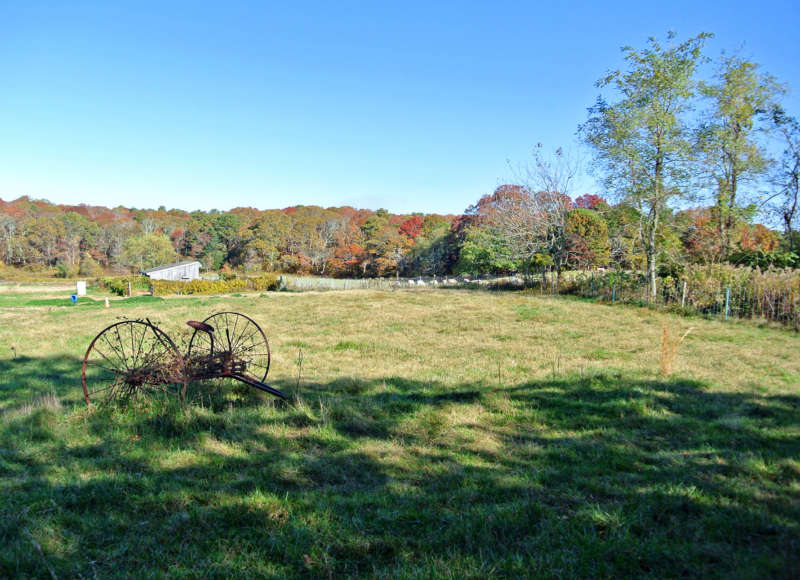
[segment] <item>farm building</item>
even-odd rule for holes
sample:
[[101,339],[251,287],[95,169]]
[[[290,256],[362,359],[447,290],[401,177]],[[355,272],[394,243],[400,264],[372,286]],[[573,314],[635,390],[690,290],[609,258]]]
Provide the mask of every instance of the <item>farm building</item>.
[[197,261],[186,261],[162,266],[142,271],[142,274],[152,279],[162,280],[183,281],[198,279],[201,263]]

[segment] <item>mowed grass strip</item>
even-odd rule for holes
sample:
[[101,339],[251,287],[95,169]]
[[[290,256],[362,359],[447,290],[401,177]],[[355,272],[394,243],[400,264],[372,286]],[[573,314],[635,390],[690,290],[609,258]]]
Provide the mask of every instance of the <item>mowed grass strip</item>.
[[[110,309],[25,305],[2,307],[0,324],[0,576],[195,577],[291,576],[474,577],[644,577],[791,577],[800,574],[800,393],[800,341],[796,334],[751,325],[680,318],[648,310],[521,294],[459,291],[355,291],[343,293],[265,294],[120,302]],[[150,318],[179,342],[189,340],[185,321],[225,310],[241,311],[259,322],[270,339],[273,358],[268,382],[292,394],[287,405],[249,388],[226,384],[191,384],[188,404],[157,398],[137,401],[121,409],[90,409],[81,401],[80,361],[93,335],[122,316]],[[679,347],[670,377],[659,376],[660,341],[665,323],[675,335],[694,328]]]

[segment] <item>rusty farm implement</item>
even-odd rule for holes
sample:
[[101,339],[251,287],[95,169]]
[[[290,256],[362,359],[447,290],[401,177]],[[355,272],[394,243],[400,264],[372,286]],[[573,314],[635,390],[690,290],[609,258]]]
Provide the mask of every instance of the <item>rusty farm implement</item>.
[[232,312],[219,312],[201,321],[187,321],[193,331],[186,354],[182,354],[169,336],[149,320],[125,320],[108,326],[93,339],[84,357],[81,374],[84,397],[88,404],[127,399],[154,392],[170,392],[184,400],[189,382],[217,379],[233,379],[283,399],[287,395],[265,383],[270,364],[270,352],[267,337],[257,323],[243,314]]

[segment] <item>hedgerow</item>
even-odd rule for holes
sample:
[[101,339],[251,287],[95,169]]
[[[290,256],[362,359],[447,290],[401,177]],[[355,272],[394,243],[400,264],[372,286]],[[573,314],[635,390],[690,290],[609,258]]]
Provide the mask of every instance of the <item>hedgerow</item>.
[[221,280],[212,281],[199,279],[186,282],[161,280],[151,280],[154,295],[176,294],[181,295],[206,294],[218,294],[236,292],[246,290],[262,291],[279,290],[279,277],[274,274],[268,274],[256,278]]
[[97,285],[119,296],[126,296],[129,282],[134,289],[149,290],[152,286],[154,295],[164,295],[175,294],[182,295],[205,294],[221,294],[248,290],[257,291],[273,291],[279,289],[280,283],[278,274],[265,274],[258,277],[240,279],[218,280],[214,281],[201,279],[186,281],[153,280],[144,276],[130,277],[113,277],[98,279]]

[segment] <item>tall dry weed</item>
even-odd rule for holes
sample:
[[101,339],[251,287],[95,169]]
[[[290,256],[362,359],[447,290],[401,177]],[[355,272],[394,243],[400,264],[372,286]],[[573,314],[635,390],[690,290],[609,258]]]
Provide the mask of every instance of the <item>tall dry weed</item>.
[[659,367],[660,374],[664,377],[669,377],[672,373],[677,352],[678,347],[686,338],[694,328],[690,328],[679,337],[677,333],[674,333],[665,322],[662,326],[662,334]]

